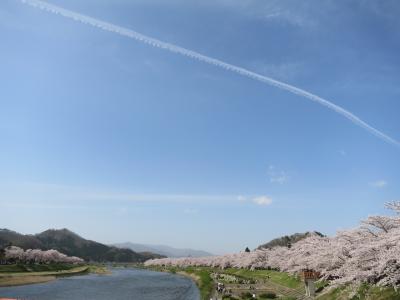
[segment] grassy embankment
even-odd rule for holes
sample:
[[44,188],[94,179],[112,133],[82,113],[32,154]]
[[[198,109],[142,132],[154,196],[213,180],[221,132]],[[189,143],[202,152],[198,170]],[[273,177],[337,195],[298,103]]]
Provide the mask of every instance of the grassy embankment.
[[300,278],[296,277],[284,272],[280,272],[273,270],[259,270],[239,269],[235,269],[232,268],[221,271],[222,273],[234,275],[240,277],[251,280],[263,280],[267,278],[272,282],[292,289],[298,289],[303,287],[303,283],[301,282]]
[[[290,275],[286,273],[269,270],[255,270],[253,271],[245,269],[225,269],[223,270],[215,268],[201,267],[190,267],[186,268],[168,267],[169,268],[161,267],[151,267],[151,270],[169,272],[187,276],[193,279],[196,283],[200,291],[201,299],[208,300],[213,293],[215,288],[215,283],[211,275],[212,273],[228,274],[233,275],[239,278],[255,281],[258,280],[264,280],[267,278],[277,286],[291,290],[302,290],[302,284],[299,278]],[[296,299],[294,298],[280,298],[283,299]]]
[[54,280],[58,277],[84,274],[89,273],[106,274],[107,272],[106,268],[99,265],[86,265],[80,266],[65,264],[42,264],[44,265],[36,264],[29,265],[21,264],[16,264],[14,265],[0,265],[0,286],[12,286],[46,282]]
[[[259,292],[256,299],[269,299],[294,300],[304,294],[304,289],[303,284],[299,277],[293,276],[287,273],[273,270],[257,270],[241,269],[229,268],[218,272],[225,274],[233,275],[237,278],[249,281],[248,287],[257,282],[261,284],[269,292]],[[232,297],[226,297],[226,299],[252,299],[253,290],[248,289],[248,291],[242,292],[240,298]]]
[[393,288],[384,287],[380,287],[364,284],[357,288],[350,286],[343,286],[333,289],[322,295],[317,298],[319,300],[333,300],[331,299],[340,300],[400,300],[400,293],[395,291]]
[[[179,268],[173,267],[151,267],[151,270],[169,272],[179,274],[191,277],[196,283],[200,291],[202,300],[209,300],[215,289],[215,283],[211,275],[213,273],[233,275],[238,278],[255,282],[264,282],[266,287],[270,288],[272,293],[260,293],[257,299],[269,299],[292,300],[301,298],[304,294],[304,285],[300,278],[291,275],[287,273],[270,270],[256,270],[252,271],[247,269],[234,269],[232,268],[223,270],[214,268],[198,267]],[[317,292],[317,299],[322,300],[400,300],[400,293],[391,288],[386,288],[369,285],[363,285],[356,289],[346,286],[341,287],[334,289],[326,290],[327,282],[316,282]],[[226,296],[222,299],[250,299],[252,291],[244,292],[241,297],[230,297]]]
[[214,283],[210,273],[212,273],[211,268],[200,268],[190,267],[186,268],[170,267],[166,268],[164,267],[152,266],[150,267],[145,267],[145,269],[161,272],[167,272],[175,274],[184,275],[182,276],[190,277],[196,284],[200,291],[201,299],[204,300],[209,300],[214,288]]

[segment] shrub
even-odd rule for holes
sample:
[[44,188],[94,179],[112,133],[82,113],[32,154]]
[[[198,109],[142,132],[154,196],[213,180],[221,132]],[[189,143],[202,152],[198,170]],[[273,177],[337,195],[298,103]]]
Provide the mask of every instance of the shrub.
[[277,297],[277,295],[276,294],[272,292],[267,292],[269,293],[266,293],[259,295],[260,298],[265,299],[276,299]]

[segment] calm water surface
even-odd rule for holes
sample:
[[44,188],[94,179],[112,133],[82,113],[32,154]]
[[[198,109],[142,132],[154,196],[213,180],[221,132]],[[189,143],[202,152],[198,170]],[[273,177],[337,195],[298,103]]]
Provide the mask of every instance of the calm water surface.
[[24,286],[0,288],[0,297],[9,297],[33,300],[59,300],[83,299],[88,300],[92,299],[101,300],[126,299],[149,300],[199,300],[200,298],[198,289],[190,279],[171,274],[134,269],[112,269],[112,275],[88,275],[63,278],[48,283],[28,285]]

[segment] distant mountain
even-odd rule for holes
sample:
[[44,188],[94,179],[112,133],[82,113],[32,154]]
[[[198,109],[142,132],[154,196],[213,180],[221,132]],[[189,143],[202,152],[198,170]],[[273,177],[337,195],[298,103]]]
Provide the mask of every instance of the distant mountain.
[[311,232],[299,233],[292,234],[294,235],[280,237],[272,240],[268,242],[257,247],[257,249],[268,248],[273,248],[279,246],[284,246],[286,247],[292,245],[297,242],[308,237],[313,235],[317,235],[321,237],[325,236],[319,232],[315,231]]
[[6,229],[0,229],[0,248],[4,247],[11,244],[26,249],[40,249],[45,250],[54,249],[69,256],[76,256],[82,258],[87,261],[112,262],[143,262],[149,259],[163,257],[160,255],[148,252],[144,253],[138,253],[126,248],[124,249],[106,245],[93,241],[85,239],[67,229],[55,230],[57,229],[51,229],[35,235],[25,235]]
[[186,249],[174,248],[169,246],[161,245],[151,245],[132,243],[128,242],[126,243],[121,243],[112,245],[121,248],[128,248],[134,251],[139,252],[147,252],[156,253],[160,255],[174,258],[183,257],[197,257],[210,256],[214,255],[205,251],[200,250]]
[[6,229],[0,229],[0,248],[4,248],[6,246],[11,244],[20,247],[24,249],[43,249],[44,251],[44,246],[40,240],[38,239],[33,235],[23,235],[14,231],[13,231]]

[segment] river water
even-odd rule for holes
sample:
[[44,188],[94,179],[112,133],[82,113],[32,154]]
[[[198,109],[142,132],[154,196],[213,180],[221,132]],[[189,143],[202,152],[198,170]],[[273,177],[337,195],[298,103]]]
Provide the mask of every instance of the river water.
[[57,280],[47,283],[21,286],[0,288],[0,298],[5,297],[32,300],[78,300],[82,299],[89,300],[93,299],[100,300],[117,300],[121,299],[150,300],[199,300],[200,298],[198,289],[190,279],[176,275],[137,269],[117,269],[112,269],[112,275],[93,275],[95,274],[60,278]]

